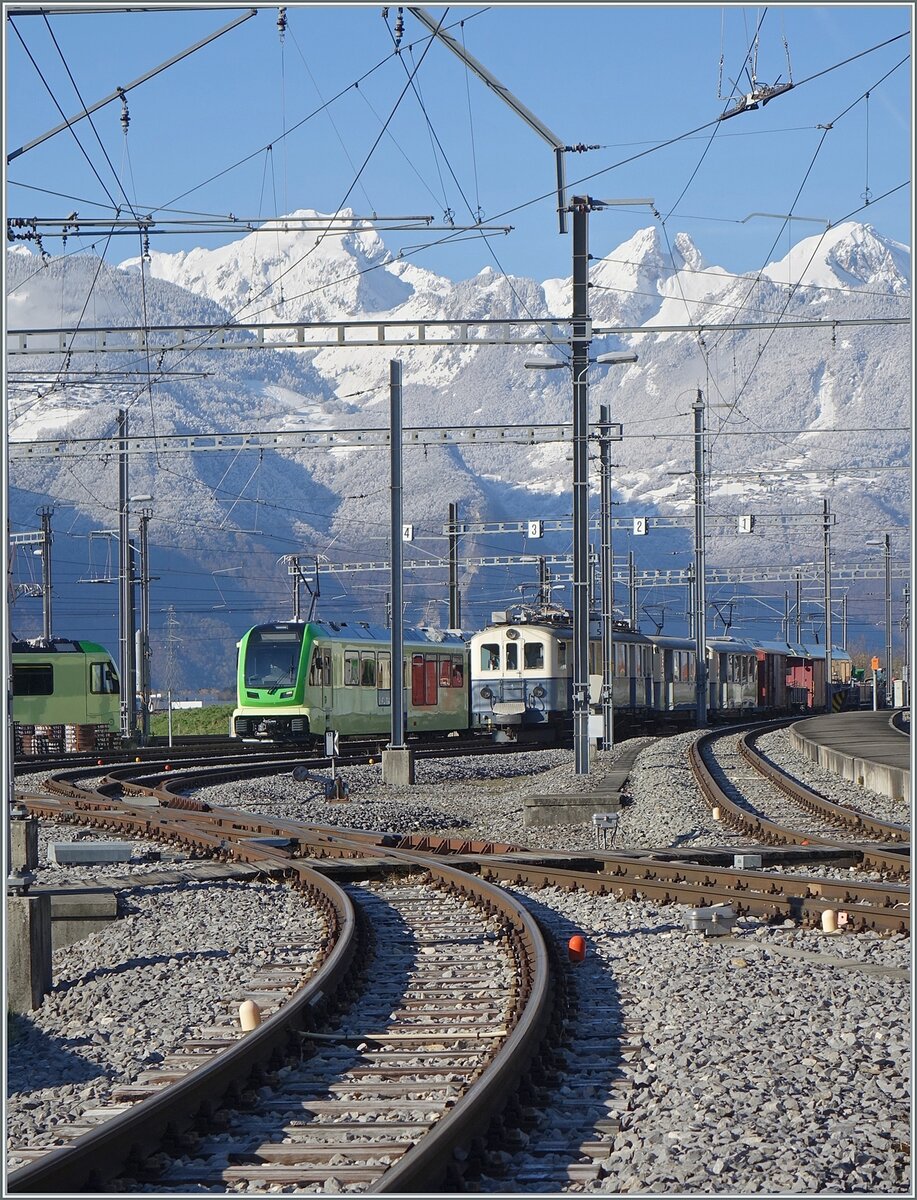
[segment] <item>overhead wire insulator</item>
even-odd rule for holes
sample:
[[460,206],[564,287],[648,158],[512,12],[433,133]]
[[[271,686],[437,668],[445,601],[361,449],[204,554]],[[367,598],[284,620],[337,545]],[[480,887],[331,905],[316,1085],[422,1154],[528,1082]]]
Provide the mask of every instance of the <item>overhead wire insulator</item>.
[[120,119],[123,133],[127,135],[130,122],[130,116],[125,91],[121,88],[116,89],[120,97],[122,106]]
[[404,31],[403,8],[398,6],[394,30],[395,44],[397,49],[400,45]]
[[276,23],[281,44],[283,43],[287,25],[286,8],[285,6],[281,6],[278,11],[278,15]]

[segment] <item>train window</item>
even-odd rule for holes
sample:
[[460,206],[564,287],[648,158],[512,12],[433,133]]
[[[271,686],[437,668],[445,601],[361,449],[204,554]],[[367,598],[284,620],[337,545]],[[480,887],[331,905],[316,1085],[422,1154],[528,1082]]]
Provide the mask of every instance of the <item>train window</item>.
[[119,694],[119,683],[117,675],[112,664],[104,662],[90,663],[90,692],[94,694],[115,695]]
[[495,671],[499,669],[500,665],[500,648],[498,643],[481,644],[481,670],[486,671],[490,670]]
[[361,685],[365,687],[376,687],[376,660],[374,652],[361,652]]
[[567,664],[567,645],[566,641],[558,640],[557,645],[557,664],[559,669],[565,669]]
[[514,670],[518,669],[518,645],[510,643],[506,647],[506,670]]
[[681,660],[679,676],[681,682],[690,682],[691,655],[686,650],[681,653]]
[[52,664],[41,664],[13,665],[13,694],[18,696],[53,695],[54,689]]
[[452,686],[451,679],[451,657],[441,656],[438,661],[439,671],[439,687],[444,688],[448,688]]
[[614,645],[614,670],[615,674],[622,677],[627,675],[626,648],[624,644],[618,643]]
[[542,643],[538,642],[530,642],[526,641],[524,645],[524,663],[525,669],[544,669],[544,648]]
[[359,653],[355,651],[344,651],[344,668],[343,681],[345,686],[359,686],[360,678]]
[[464,666],[462,660],[454,658],[452,666],[452,687],[460,688],[464,686]]
[[379,689],[389,690],[391,687],[391,657],[389,652],[380,652],[378,658],[378,669],[377,684]]

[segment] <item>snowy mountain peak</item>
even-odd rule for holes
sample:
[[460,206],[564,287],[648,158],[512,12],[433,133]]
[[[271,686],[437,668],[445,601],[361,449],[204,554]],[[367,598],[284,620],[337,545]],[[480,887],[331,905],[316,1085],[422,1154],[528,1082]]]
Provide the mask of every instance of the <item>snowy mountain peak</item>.
[[910,252],[908,247],[879,235],[873,226],[850,221],[797,242],[784,258],[769,265],[762,273],[765,277],[784,284],[788,282],[817,287],[865,287],[895,295],[907,294],[910,290]]

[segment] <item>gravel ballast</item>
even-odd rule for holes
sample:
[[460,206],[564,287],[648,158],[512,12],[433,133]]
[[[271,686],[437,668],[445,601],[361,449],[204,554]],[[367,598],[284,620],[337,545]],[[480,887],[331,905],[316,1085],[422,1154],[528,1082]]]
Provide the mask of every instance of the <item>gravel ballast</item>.
[[[854,1192],[909,1193],[910,1047],[910,939],[869,934],[826,933],[739,921],[730,938],[711,938],[684,929],[684,910],[550,889],[523,893],[563,946],[574,931],[587,937],[587,960],[568,968],[577,997],[576,1020],[594,1022],[611,988],[620,998],[624,1030],[608,1019],[619,1048],[639,1051],[619,1064],[615,1105],[622,1124],[596,1179],[586,1183],[559,1178],[526,1185],[533,1164],[511,1154],[500,1176],[480,1178],[481,1191],[729,1194]],[[54,991],[36,1013],[12,1019],[9,1057],[8,1144],[52,1144],[55,1129],[160,1056],[237,1003],[244,976],[276,940],[287,946],[309,942],[302,898],[280,885],[213,883],[122,891],[128,915],[84,941],[54,953]],[[597,757],[589,777],[575,776],[571,751],[559,750],[444,761],[417,760],[415,786],[398,790],[382,784],[380,765],[345,769],[349,800],[329,803],[315,784],[278,776],[201,790],[200,797],[228,807],[348,827],[401,833],[424,832],[568,850],[595,850],[595,833],[589,824],[523,827],[524,798],[531,793],[598,790],[618,750]],[[617,848],[732,845],[692,783],[684,753],[694,733],[647,744],[631,771],[615,844]],[[780,765],[830,798],[905,823],[903,807],[831,775],[791,750],[783,732],[768,735],[760,747]],[[69,880],[124,876],[127,866],[55,869]],[[138,846],[130,874],[158,867],[144,855],[169,848]],[[51,882],[43,827],[38,883]],[[544,1119],[562,1124],[563,1097]],[[78,835],[54,828],[52,841]]]

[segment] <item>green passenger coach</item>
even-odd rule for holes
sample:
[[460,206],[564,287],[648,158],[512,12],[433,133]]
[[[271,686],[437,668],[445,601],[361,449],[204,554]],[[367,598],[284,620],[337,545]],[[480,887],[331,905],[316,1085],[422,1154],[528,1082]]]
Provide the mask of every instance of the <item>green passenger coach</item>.
[[[246,741],[312,741],[332,730],[342,735],[368,736],[390,732],[392,673],[390,630],[361,622],[352,624],[314,621],[264,624],[250,629],[238,643],[237,705],[232,718],[232,734]],[[405,629],[403,677],[407,734],[418,735],[467,730],[468,726],[468,651],[460,636],[432,629]]]
[[12,658],[13,721],[20,725],[105,725],[117,730],[120,720],[120,692],[118,674],[110,655],[103,646],[87,641],[55,638],[49,641],[12,641]]

